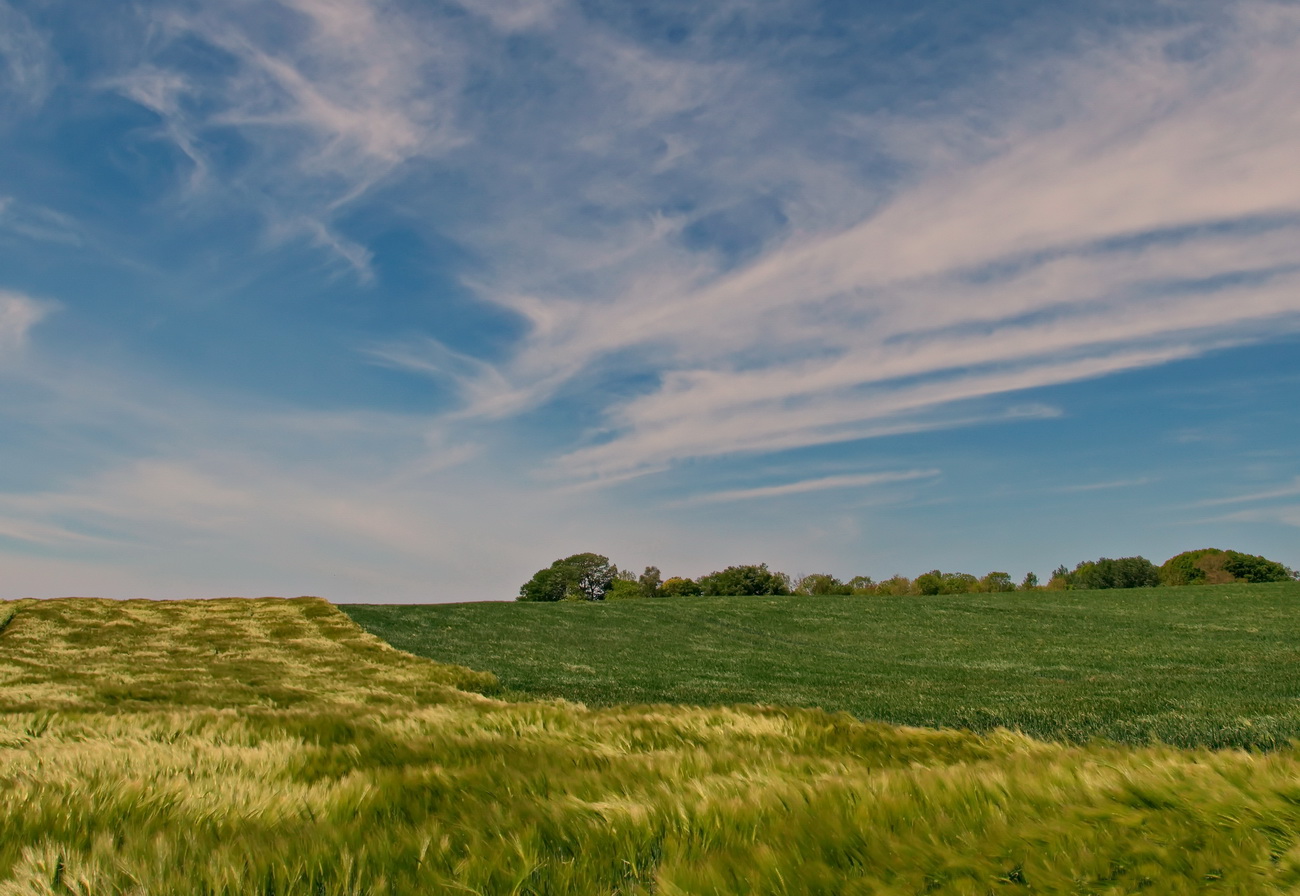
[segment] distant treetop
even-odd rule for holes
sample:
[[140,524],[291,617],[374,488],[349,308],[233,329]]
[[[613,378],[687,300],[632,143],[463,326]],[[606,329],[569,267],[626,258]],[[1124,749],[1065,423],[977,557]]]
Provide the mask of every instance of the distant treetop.
[[1286,581],[1296,578],[1296,573],[1282,564],[1257,555],[1245,554],[1237,551],[1208,548],[1184,552],[1169,559],[1159,570],[1162,583],[1168,585],[1223,584],[1235,582],[1264,583]]
[[782,573],[769,571],[766,563],[755,565],[730,566],[723,570],[701,577],[698,581],[704,595],[787,595],[791,593],[789,577]]

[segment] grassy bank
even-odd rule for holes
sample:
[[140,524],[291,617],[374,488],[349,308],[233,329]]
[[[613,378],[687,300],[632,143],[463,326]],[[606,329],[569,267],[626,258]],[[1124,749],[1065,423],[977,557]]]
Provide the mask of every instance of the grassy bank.
[[20,605],[0,640],[0,896],[23,894],[581,894],[1123,893],[1284,893],[1300,884],[1300,755],[1286,748],[1265,754],[1046,744],[1002,731],[989,736],[888,727],[810,710],[669,707],[587,709],[564,703],[506,702],[462,688],[494,689],[490,678],[406,656],[369,637],[324,602],[305,600],[153,604],[70,600]]
[[584,604],[483,603],[451,605],[342,607],[355,621],[407,652],[494,672],[508,690],[532,696],[566,698],[598,707],[622,703],[763,704],[814,706],[896,724],[988,730],[1007,726],[1039,737],[1084,742],[1096,736],[1133,744],[1157,740],[1180,745],[1274,747],[1300,737],[1300,583],[1083,592],[1045,592],[932,597],[699,597]]

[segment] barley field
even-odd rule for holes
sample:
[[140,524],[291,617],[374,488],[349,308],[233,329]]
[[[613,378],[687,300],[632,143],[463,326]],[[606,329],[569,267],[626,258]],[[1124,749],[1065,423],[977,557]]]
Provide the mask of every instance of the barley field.
[[888,726],[812,709],[656,705],[591,708],[560,700],[506,699],[494,676],[417,658],[391,648],[324,601],[311,599],[150,603],[71,599],[0,606],[0,896],[23,894],[661,894],[1291,893],[1300,887],[1300,754],[1288,746],[1265,752],[1043,742],[1001,729],[982,734]]

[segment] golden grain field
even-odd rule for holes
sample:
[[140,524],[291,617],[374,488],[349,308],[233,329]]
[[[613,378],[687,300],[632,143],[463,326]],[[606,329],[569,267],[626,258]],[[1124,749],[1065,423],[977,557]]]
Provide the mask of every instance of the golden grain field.
[[332,606],[316,599],[129,602],[72,599],[0,605],[0,894],[517,894],[1288,893],[1300,890],[1300,755],[1291,749],[1257,753],[1045,744],[1005,730],[986,735],[888,727],[812,710],[651,706],[590,710],[570,702],[503,702],[491,676],[411,657],[364,633]]

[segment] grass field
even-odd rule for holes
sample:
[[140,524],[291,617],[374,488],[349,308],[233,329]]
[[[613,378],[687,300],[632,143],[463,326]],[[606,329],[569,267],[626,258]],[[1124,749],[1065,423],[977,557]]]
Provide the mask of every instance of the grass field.
[[0,896],[71,894],[241,894],[321,896],[348,894],[624,894],[630,896],[850,894],[1293,893],[1300,885],[1300,754],[1288,747],[1264,753],[1045,743],[1004,731],[988,735],[891,727],[811,710],[665,706],[588,709],[564,702],[500,701],[493,677],[422,660],[389,648],[322,600],[156,603],[70,600],[0,605],[0,778]]
[[596,603],[481,603],[450,605],[341,607],[358,623],[407,652],[493,672],[511,692],[538,697],[560,697],[600,707],[621,703],[750,704],[814,706],[896,724],[988,730],[1007,726],[1041,738],[1085,741],[1098,736],[1120,742],[1271,748],[1300,737],[1300,583],[1085,592],[1046,592],[925,597],[702,597]]

